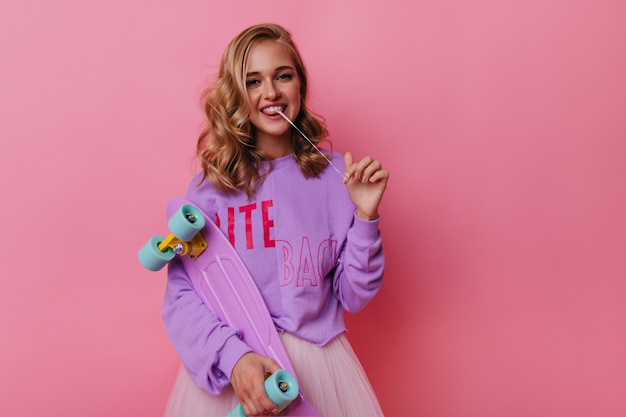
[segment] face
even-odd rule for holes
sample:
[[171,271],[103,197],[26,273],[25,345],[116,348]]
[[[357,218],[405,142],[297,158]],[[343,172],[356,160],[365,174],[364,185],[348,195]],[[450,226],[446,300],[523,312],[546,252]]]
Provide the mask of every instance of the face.
[[250,51],[248,56],[246,80],[246,88],[250,106],[250,119],[256,130],[256,139],[259,146],[279,142],[291,145],[291,126],[276,110],[282,111],[290,120],[294,121],[300,110],[300,84],[295,65],[285,46],[275,41],[266,40],[258,43]]

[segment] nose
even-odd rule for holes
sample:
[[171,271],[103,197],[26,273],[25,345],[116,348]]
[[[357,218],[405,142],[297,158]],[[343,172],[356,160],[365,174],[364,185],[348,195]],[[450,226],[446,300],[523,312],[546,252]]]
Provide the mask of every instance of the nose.
[[265,98],[272,101],[277,99],[277,98],[281,96],[279,91],[274,84],[275,83],[267,82],[269,83],[265,83],[264,94]]

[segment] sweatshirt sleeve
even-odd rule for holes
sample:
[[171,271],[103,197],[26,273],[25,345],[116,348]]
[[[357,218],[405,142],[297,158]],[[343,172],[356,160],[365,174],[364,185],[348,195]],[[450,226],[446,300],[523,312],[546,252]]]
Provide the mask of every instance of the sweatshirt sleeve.
[[220,321],[206,306],[196,292],[188,277],[182,262],[175,258],[169,264],[167,283],[162,310],[162,317],[167,332],[184,365],[195,384],[204,390],[214,394],[219,394],[229,383],[232,371],[236,363],[243,355],[251,350],[240,338],[237,329],[229,327]]
[[378,227],[380,219],[369,221],[358,218],[355,213],[352,225],[348,232],[345,245],[339,256],[333,284],[335,294],[346,311],[355,313],[362,309],[374,296],[378,291],[382,283],[384,268],[384,255],[381,235]]

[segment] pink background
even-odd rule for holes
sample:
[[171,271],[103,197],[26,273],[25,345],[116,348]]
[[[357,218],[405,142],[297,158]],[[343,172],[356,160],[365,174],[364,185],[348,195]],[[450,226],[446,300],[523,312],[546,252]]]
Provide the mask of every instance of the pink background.
[[164,206],[170,197],[183,194],[195,167],[192,157],[201,117],[196,100],[228,40],[247,25],[268,20],[281,23],[293,32],[311,72],[313,108],[327,117],[336,150],[377,156],[391,172],[391,182],[382,209],[388,268],[382,292],[361,314],[349,317],[350,335],[388,416],[470,417],[535,416],[626,416],[626,36],[626,3],[620,0],[408,1],[365,2],[353,0],[283,1],[35,1],[3,0],[0,4],[0,187],[1,191],[0,414],[8,416],[161,416],[179,362],[159,319],[166,272],[150,273],[139,267],[135,253],[151,234],[165,232]]

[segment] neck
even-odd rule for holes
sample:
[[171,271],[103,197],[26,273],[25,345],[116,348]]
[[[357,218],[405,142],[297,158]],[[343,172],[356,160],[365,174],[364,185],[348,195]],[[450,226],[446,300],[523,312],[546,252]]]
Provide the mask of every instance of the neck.
[[293,153],[293,149],[292,144],[291,137],[286,138],[270,137],[263,138],[257,138],[257,146],[263,153],[267,158],[271,160],[280,158],[288,155]]

